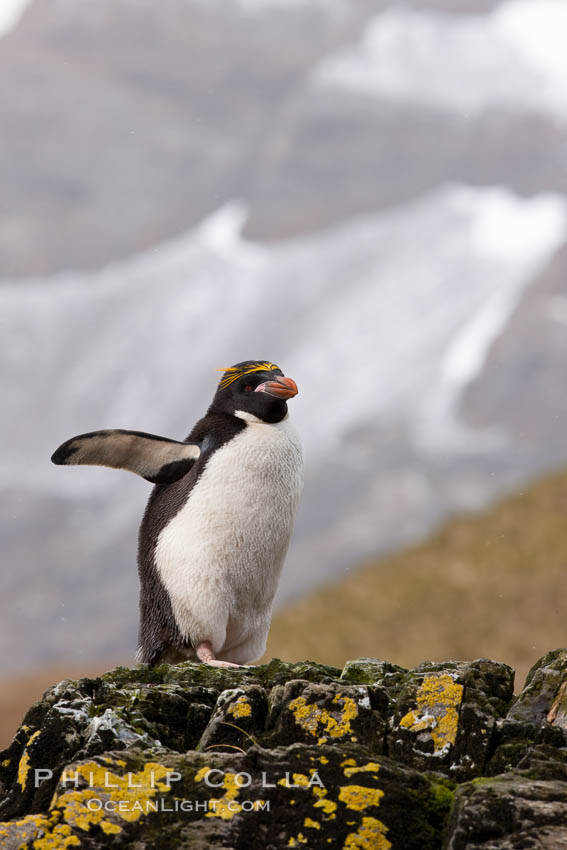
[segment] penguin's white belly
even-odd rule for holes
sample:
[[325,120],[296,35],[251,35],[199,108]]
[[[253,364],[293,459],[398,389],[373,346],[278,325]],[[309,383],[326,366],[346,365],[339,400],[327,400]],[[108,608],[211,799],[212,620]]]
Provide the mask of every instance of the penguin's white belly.
[[211,456],[184,506],[160,533],[155,550],[155,561],[162,581],[170,597],[176,622],[182,634],[194,647],[204,640],[209,640],[217,657],[239,663],[255,659],[263,653],[271,616],[272,603],[289,542],[303,482],[303,458],[299,438],[287,418],[278,424],[249,422],[244,430]]

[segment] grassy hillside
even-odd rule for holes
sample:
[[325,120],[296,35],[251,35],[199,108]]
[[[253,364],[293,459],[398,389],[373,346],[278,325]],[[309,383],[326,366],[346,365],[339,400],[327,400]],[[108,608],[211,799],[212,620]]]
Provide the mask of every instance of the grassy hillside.
[[292,605],[274,618],[266,657],[278,656],[283,659],[310,658],[340,666],[348,659],[368,655],[377,656],[408,667],[425,660],[470,659],[486,657],[507,662],[516,668],[516,686],[520,685],[533,662],[547,650],[567,645],[567,472],[562,472],[539,482],[519,494],[506,499],[481,514],[454,519],[423,544],[369,564],[343,580]]
[[[567,471],[540,482],[476,516],[460,518],[450,522],[423,544],[363,567],[339,583],[318,592],[289,607],[274,618],[265,658],[277,656],[288,661],[309,658],[341,666],[348,658],[374,655],[408,667],[424,660],[470,659],[484,656],[509,663],[517,669],[516,685],[520,685],[530,665],[549,649],[567,645]],[[0,746],[9,743],[24,712],[48,685],[63,678],[97,674],[110,666],[93,663],[78,671],[76,663],[46,670],[18,679],[0,681]]]

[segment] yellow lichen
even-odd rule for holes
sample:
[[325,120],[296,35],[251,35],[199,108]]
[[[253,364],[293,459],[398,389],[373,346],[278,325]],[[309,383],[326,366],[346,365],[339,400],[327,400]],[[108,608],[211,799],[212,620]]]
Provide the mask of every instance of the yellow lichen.
[[319,830],[321,828],[319,823],[315,821],[308,817],[307,816],[304,820],[304,825],[305,827]]
[[65,824],[61,824],[54,827],[51,832],[42,837],[35,840],[33,844],[34,850],[65,850],[72,847],[80,847],[81,843],[78,837],[69,833],[70,827]]
[[[223,782],[221,787],[225,789],[222,797],[218,798],[212,798],[209,802],[209,809],[205,816],[212,818],[216,817],[225,820],[229,820],[242,811],[244,807],[237,800],[239,794],[242,786],[236,780],[238,774],[227,772],[223,774]],[[198,771],[195,776],[195,781],[199,782],[208,774],[211,769],[208,765]],[[263,806],[265,800],[257,800],[254,804],[254,810],[258,807]]]
[[[93,826],[98,825],[107,835],[121,833],[122,828],[116,819],[128,822],[134,822],[147,812],[148,804],[159,791],[169,791],[169,785],[162,781],[170,771],[166,766],[152,762],[146,763],[142,771],[130,773],[125,777],[111,771],[96,762],[89,762],[81,764],[68,766],[63,777],[69,779],[77,777],[87,784],[86,788],[68,790],[63,783],[63,790],[54,795],[51,805],[51,809],[60,809],[65,822],[86,832]],[[103,797],[106,805],[112,801],[112,820],[104,806],[92,808],[88,803],[94,799],[100,801]]]
[[425,730],[429,731],[434,745],[434,752],[438,753],[447,747],[454,744],[456,739],[458,726],[458,710],[462,701],[464,687],[455,681],[450,674],[426,676],[417,693],[417,707],[405,715],[400,722],[400,726],[416,733]]
[[205,766],[199,770],[195,775],[194,779],[196,782],[200,782],[211,770],[210,766]]
[[290,702],[287,707],[293,712],[296,723],[314,737],[318,737],[318,744],[326,743],[327,737],[336,738],[352,733],[350,722],[358,716],[358,709],[354,700],[347,696],[337,693],[332,701],[338,708],[329,710],[320,707],[316,704],[307,702],[306,697],[300,696]]
[[[309,787],[311,780],[312,775],[315,773],[315,769],[310,769],[311,778],[306,775],[299,773],[292,773],[292,781],[294,785],[304,787]],[[279,784],[285,787],[291,787],[287,777],[278,780],[278,784]]]
[[353,766],[345,767],[344,772],[345,776],[349,777],[356,773],[361,772],[371,772],[378,773],[380,766],[377,762],[368,762],[364,765],[360,766],[354,766],[355,764],[354,760],[352,759],[348,762],[353,764]]
[[340,787],[338,799],[345,804],[347,808],[362,812],[366,808],[379,805],[380,801],[384,794],[382,790],[363,786],[353,785]]
[[334,814],[337,808],[337,804],[331,800],[325,799],[323,798],[314,803],[314,808],[321,808],[324,813],[328,815],[332,815],[334,820]]
[[18,765],[18,777],[17,781],[24,790],[30,767],[30,757],[28,751],[30,744],[40,736],[40,730],[38,730],[32,734],[27,743]]
[[28,845],[32,841],[34,850],[66,850],[70,848],[80,846],[80,841],[78,837],[71,834],[70,825],[58,823],[61,816],[59,812],[54,812],[49,815],[43,814],[29,815],[21,819],[0,824],[0,839],[5,839],[1,846],[21,846]]
[[245,695],[242,695],[233,703],[227,708],[227,713],[239,718],[252,715],[252,708]]
[[307,838],[300,832],[297,836],[289,838],[288,843],[288,847],[295,847],[299,844],[307,844]]
[[371,817],[363,817],[362,822],[356,833],[350,833],[347,837],[343,846],[343,850],[389,850],[392,846],[385,836],[388,828],[380,821]]
[[319,787],[314,787],[312,790],[314,795],[318,798],[312,807],[322,809],[323,813],[330,816],[329,819],[335,819],[335,812],[337,808],[337,804],[331,800],[325,799],[328,793],[326,789]]

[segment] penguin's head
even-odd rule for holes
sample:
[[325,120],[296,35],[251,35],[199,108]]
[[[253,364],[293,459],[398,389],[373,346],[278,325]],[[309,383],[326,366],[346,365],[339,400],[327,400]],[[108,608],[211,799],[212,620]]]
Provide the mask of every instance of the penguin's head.
[[219,412],[229,413],[251,421],[258,420],[268,423],[277,423],[287,415],[287,400],[298,394],[297,385],[292,379],[284,376],[280,368],[269,361],[257,360],[249,360],[238,363],[231,367],[220,370],[224,372],[219,384],[210,409]]

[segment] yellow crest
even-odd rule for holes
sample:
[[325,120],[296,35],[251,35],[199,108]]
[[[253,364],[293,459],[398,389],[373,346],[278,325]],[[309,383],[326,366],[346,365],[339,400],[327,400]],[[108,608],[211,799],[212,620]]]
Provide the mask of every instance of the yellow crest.
[[228,373],[221,381],[219,387],[220,389],[224,389],[244,375],[261,371],[272,371],[280,368],[276,365],[269,362],[262,362],[250,367],[233,367],[219,368],[215,371],[219,371]]

